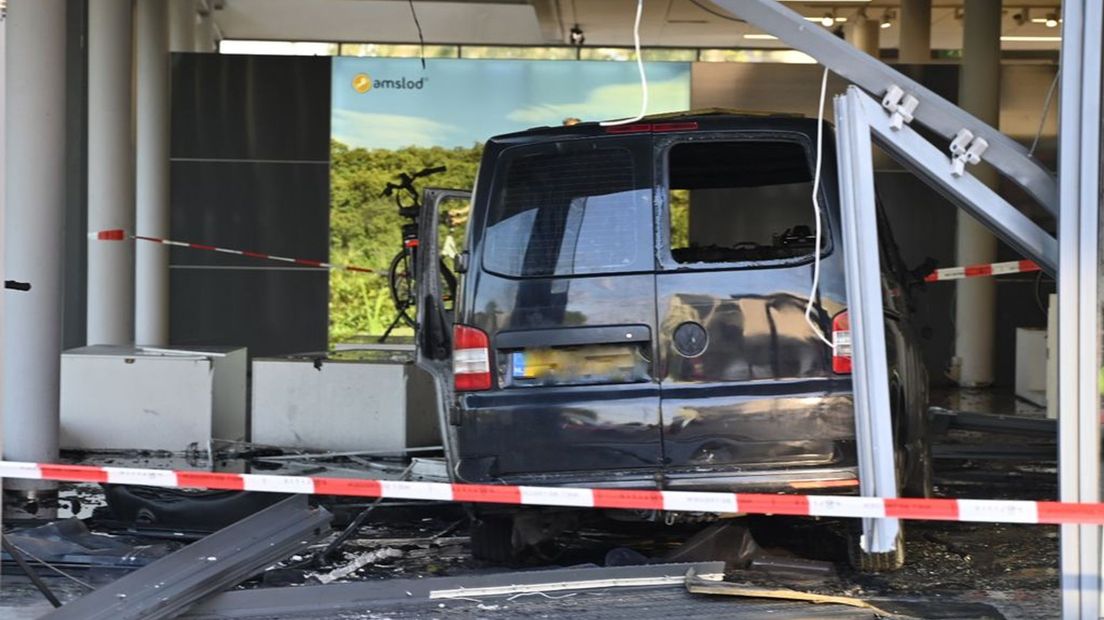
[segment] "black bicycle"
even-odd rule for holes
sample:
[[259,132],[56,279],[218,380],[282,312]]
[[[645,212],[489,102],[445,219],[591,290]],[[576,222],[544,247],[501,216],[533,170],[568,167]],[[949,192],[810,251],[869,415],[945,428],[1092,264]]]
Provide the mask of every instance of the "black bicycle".
[[[402,242],[403,246],[391,261],[388,270],[388,279],[390,294],[397,313],[388,328],[380,338],[380,342],[384,341],[395,327],[401,322],[415,328],[416,296],[416,255],[419,244],[418,233],[420,216],[422,207],[421,196],[414,184],[415,180],[447,171],[445,166],[425,168],[412,174],[402,173],[398,175],[398,183],[388,182],[381,195],[387,197],[394,197],[400,216],[410,220],[402,225]],[[441,259],[440,270],[450,298],[454,296],[456,285],[456,278]],[[404,195],[409,199],[410,203],[403,203]]]

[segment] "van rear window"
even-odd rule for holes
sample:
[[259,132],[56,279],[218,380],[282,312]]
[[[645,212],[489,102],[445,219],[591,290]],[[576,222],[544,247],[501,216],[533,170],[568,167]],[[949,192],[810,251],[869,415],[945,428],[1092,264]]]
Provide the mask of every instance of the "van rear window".
[[812,202],[812,172],[808,154],[801,144],[786,141],[741,140],[697,142],[677,144],[670,149],[668,158],[669,178],[668,210],[670,251],[673,259],[680,264],[708,263],[736,263],[791,260],[811,256],[816,245],[814,212]]
[[653,266],[650,180],[642,174],[631,150],[620,147],[579,149],[566,144],[543,145],[535,151],[508,159],[504,180],[499,185],[489,216],[484,239],[484,267],[490,271],[510,276],[555,276],[651,270]]

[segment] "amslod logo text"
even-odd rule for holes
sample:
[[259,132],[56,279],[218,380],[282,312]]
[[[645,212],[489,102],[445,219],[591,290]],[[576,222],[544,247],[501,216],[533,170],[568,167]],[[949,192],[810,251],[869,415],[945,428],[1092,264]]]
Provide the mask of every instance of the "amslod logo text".
[[403,76],[396,79],[374,79],[369,75],[365,73],[359,73],[352,79],[352,85],[355,90],[360,93],[365,93],[371,90],[378,89],[409,90],[423,90],[427,78],[423,77],[417,79],[413,79]]

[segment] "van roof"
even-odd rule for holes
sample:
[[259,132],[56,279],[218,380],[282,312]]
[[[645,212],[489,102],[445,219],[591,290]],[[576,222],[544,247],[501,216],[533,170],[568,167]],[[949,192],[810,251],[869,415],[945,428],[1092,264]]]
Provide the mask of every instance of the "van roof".
[[617,134],[701,130],[714,131],[737,129],[766,130],[775,129],[810,133],[816,131],[816,120],[798,114],[746,111],[721,108],[707,108],[695,110],[649,115],[634,123],[623,125],[603,126],[597,121],[579,122],[574,119],[565,119],[565,123],[573,120],[577,122],[556,126],[535,127],[522,131],[494,136],[489,141],[513,143],[524,142],[534,139],[571,138]]

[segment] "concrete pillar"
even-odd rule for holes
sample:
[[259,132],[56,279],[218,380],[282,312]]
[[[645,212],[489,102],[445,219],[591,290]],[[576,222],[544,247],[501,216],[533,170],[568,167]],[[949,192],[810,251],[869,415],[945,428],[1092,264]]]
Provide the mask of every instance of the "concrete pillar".
[[210,53],[217,51],[217,39],[216,41],[214,18],[209,9],[199,11],[194,32],[194,43],[193,50],[197,52]]
[[195,0],[168,0],[171,9],[170,24],[170,50],[174,52],[190,52],[195,50],[196,9]]
[[931,59],[931,27],[932,23],[931,6],[931,0],[901,0],[899,19],[899,62],[913,64],[928,63]]
[[[4,291],[2,412],[4,459],[15,461],[53,462],[58,458],[59,388],[61,333],[63,232],[65,207],[66,117],[66,82],[59,77],[66,75],[66,0],[8,0],[6,21],[4,150],[18,155],[5,160],[3,251],[5,278],[31,282],[30,292]],[[4,481],[8,487],[32,491],[55,486],[47,483],[15,479]]]
[[[169,153],[170,116],[169,13],[165,0],[137,0],[135,7],[135,75],[136,83],[135,110],[136,132],[135,165],[136,187],[136,233],[164,238],[169,236]],[[145,243],[135,245],[135,343],[167,346],[169,337],[169,247],[158,244]]]
[[[133,234],[135,228],[135,190],[132,107],[132,0],[90,0],[89,5],[88,66],[89,84],[88,117],[88,225],[90,231],[121,228]],[[88,307],[87,344],[130,344],[134,337],[134,244],[129,242],[90,241],[88,245]]]
[[[959,103],[962,108],[994,127],[999,126],[1001,2],[993,0],[965,0],[963,59],[960,75]],[[956,308],[955,363],[951,366],[960,385],[971,387],[988,385],[993,382],[994,333],[996,288],[993,278],[974,278],[957,281]],[[997,256],[997,240],[989,231],[964,211],[959,210],[957,218],[956,264],[961,265],[995,262]],[[983,166],[975,166],[969,171],[992,188],[997,186],[999,177],[993,169]]]
[[[6,73],[5,69],[7,20],[3,18],[0,22],[0,127],[5,122],[6,86]],[[3,139],[0,139],[0,244],[4,238],[4,221],[5,205],[4,194],[6,165],[5,160],[6,146]],[[7,292],[0,292],[0,344],[4,341],[3,325],[4,321],[4,301],[7,296]],[[0,353],[0,395],[3,395],[3,355]],[[0,275],[6,274],[4,258],[4,252],[0,249]],[[0,452],[2,452],[2,423],[0,423]]]
[[880,21],[868,18],[864,15],[859,15],[853,21],[847,30],[846,35],[847,40],[857,48],[876,58],[879,58],[880,30]]

